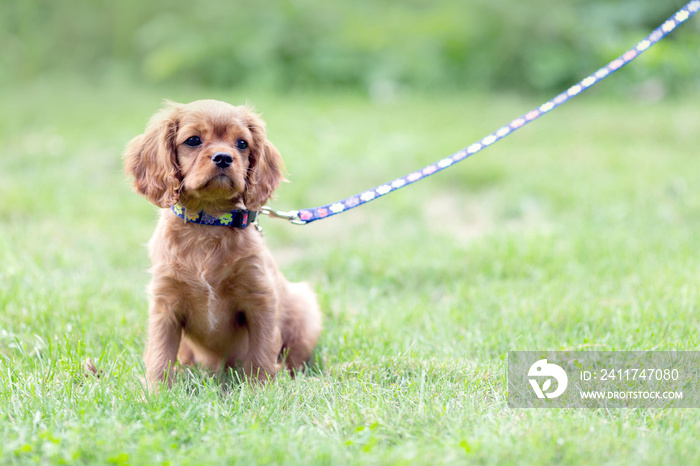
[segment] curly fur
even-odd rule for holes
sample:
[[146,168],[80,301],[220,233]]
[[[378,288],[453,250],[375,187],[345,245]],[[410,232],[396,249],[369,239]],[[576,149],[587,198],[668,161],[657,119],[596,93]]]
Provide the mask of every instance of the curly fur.
[[[171,385],[176,359],[182,364],[200,364],[215,370],[224,367],[242,366],[248,375],[261,380],[275,375],[285,364],[288,369],[300,368],[309,360],[321,330],[321,315],[315,295],[306,283],[289,283],[279,271],[260,234],[254,228],[238,229],[186,223],[167,208],[178,201],[188,212],[204,212],[215,216],[237,208],[257,210],[265,203],[283,180],[281,155],[267,139],[264,122],[247,106],[235,107],[219,101],[206,100],[185,104],[169,103],[150,120],[144,133],[130,141],[125,154],[125,170],[133,179],[134,190],[164,210],[148,246],[152,264],[151,273],[148,341],[144,358],[149,382],[156,384],[165,379]],[[232,164],[223,169],[212,161],[215,153],[231,154]],[[203,142],[196,148],[184,143],[193,135]],[[240,149],[240,141],[248,146]]]

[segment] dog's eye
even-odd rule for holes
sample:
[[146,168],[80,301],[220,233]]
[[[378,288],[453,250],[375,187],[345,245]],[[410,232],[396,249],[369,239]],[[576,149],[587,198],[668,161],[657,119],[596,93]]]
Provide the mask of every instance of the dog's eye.
[[184,144],[191,147],[196,147],[202,144],[202,142],[199,136],[192,136],[185,140]]
[[237,149],[242,150],[246,149],[248,147],[248,143],[245,140],[239,139],[236,141],[236,145]]

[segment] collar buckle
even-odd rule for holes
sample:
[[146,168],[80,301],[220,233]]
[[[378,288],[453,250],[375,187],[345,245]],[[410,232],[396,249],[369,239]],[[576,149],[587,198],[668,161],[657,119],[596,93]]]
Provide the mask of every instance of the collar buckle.
[[299,211],[295,210],[291,211],[278,211],[268,206],[262,206],[259,212],[273,218],[279,218],[288,220],[291,223],[297,225],[303,225],[307,223],[299,217]]

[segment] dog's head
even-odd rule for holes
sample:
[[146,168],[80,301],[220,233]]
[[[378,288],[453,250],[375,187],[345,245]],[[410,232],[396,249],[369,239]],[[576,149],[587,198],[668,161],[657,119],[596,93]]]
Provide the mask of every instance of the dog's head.
[[186,104],[169,103],[150,120],[144,134],[138,136],[129,143],[125,155],[125,167],[128,174],[134,177],[134,189],[157,206],[165,208],[178,202],[189,210],[230,210],[242,203],[248,209],[257,210],[265,203],[283,180],[281,155],[266,138],[264,121],[247,106],[234,106],[216,100],[202,100]]

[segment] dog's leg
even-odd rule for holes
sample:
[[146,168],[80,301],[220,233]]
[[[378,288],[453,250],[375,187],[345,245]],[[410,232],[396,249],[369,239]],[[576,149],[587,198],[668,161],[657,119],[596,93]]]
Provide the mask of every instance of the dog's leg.
[[186,337],[183,329],[181,337],[179,348],[177,354],[177,359],[181,365],[195,365],[195,354],[193,349]]
[[322,321],[321,313],[315,295],[307,283],[288,283],[286,290],[288,298],[283,300],[281,317],[283,344],[286,351],[286,367],[291,371],[302,368],[310,360],[321,331]]
[[169,388],[172,384],[176,360],[181,338],[182,326],[168,310],[161,304],[153,302],[149,311],[149,332],[146,352],[144,357],[148,381],[151,386],[156,386],[165,379]]
[[251,379],[263,382],[272,377],[281,369],[281,364],[278,363],[277,359],[282,343],[281,336],[274,309],[266,309],[256,308],[255,311],[246,313],[249,331],[249,344],[248,353],[244,360],[243,366],[246,373]]

